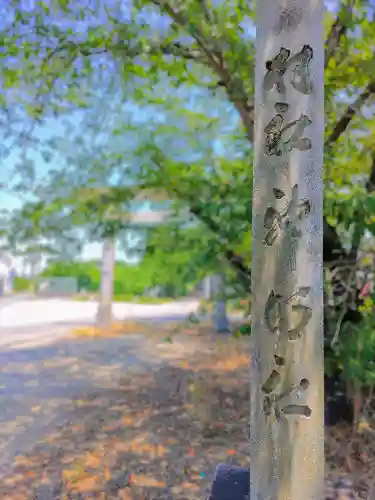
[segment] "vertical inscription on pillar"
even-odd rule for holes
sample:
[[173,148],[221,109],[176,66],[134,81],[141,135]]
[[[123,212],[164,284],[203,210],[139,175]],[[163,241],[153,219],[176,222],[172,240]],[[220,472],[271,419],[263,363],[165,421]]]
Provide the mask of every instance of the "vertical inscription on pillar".
[[[313,410],[301,401],[310,387],[310,382],[306,377],[292,383],[287,375],[289,367],[285,357],[276,353],[281,345],[292,348],[290,343],[297,342],[306,332],[306,328],[312,316],[312,309],[307,303],[311,290],[309,286],[299,286],[291,296],[284,296],[281,290],[272,290],[266,302],[264,312],[264,322],[270,334],[275,336],[276,351],[273,360],[273,366],[262,386],[263,398],[263,411],[266,418],[274,416],[277,420],[291,416],[309,419]],[[311,139],[304,134],[312,122],[308,115],[303,113],[296,119],[286,120],[285,115],[291,112],[289,103],[284,99],[288,83],[297,91],[305,95],[311,94],[313,87],[310,71],[310,63],[313,57],[313,49],[306,43],[298,53],[292,54],[290,49],[283,47],[265,65],[266,71],[263,83],[264,91],[275,91],[282,97],[275,105],[276,112],[264,129],[264,142],[263,151],[266,158],[274,156],[287,159],[293,150],[307,151],[312,148]],[[298,185],[294,184],[287,189],[277,186],[273,188],[274,202],[268,206],[264,215],[263,224],[265,233],[263,242],[266,247],[272,247],[278,238],[284,251],[281,264],[286,269],[284,274],[289,280],[296,271],[296,256],[302,233],[299,223],[311,213],[312,205],[310,199],[300,199],[298,192]],[[288,25],[287,18],[280,18],[280,23]],[[297,15],[293,22],[301,22]]]

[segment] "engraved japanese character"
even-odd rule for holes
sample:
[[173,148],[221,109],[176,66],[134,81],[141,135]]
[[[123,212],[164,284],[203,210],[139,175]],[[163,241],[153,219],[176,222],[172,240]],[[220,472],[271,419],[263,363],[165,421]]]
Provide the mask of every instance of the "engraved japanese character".
[[313,48],[305,43],[300,52],[290,57],[291,51],[285,47],[281,47],[279,53],[271,60],[266,62],[266,69],[267,71],[264,80],[263,86],[266,91],[270,91],[276,86],[277,91],[280,93],[285,93],[286,88],[284,80],[284,76],[287,71],[292,68],[290,79],[291,84],[296,90],[305,94],[309,94],[312,90],[312,81],[311,81],[309,65],[313,57]]
[[291,76],[290,80],[293,87],[297,90],[306,95],[311,93],[313,87],[310,74],[309,65],[313,57],[313,49],[308,45],[304,45],[300,53],[297,54],[290,59],[288,63],[288,67],[293,67]]
[[273,392],[277,386],[280,382],[281,378],[281,376],[279,372],[273,369],[270,375],[265,382],[262,387],[262,391],[266,393],[267,394]]
[[261,389],[264,393],[269,394],[275,391],[279,385],[281,381],[281,376],[280,371],[285,365],[285,359],[277,355],[274,355],[274,359],[275,369],[273,369],[271,373],[265,382],[262,386]]
[[279,93],[284,93],[286,89],[285,88],[285,84],[283,78],[283,76],[287,68],[287,62],[290,55],[290,50],[283,47],[281,47],[280,51],[271,61],[267,61],[266,66],[267,72],[264,79],[264,89],[268,91],[272,89],[275,85]]
[[[271,246],[284,229],[285,232],[286,241],[293,246],[302,234],[293,222],[293,220],[300,221],[310,213],[311,209],[311,202],[306,199],[298,200],[298,185],[294,185],[292,189],[292,195],[289,201],[283,209],[279,211],[270,205],[267,209],[264,218],[264,227],[267,231],[264,242],[267,246]],[[273,192],[276,199],[279,200],[285,197],[284,191],[274,187]]]
[[[271,416],[273,413],[278,421],[283,416],[294,416],[311,417],[311,410],[306,404],[299,404],[299,400],[310,386],[310,381],[306,378],[302,378],[298,385],[292,385],[288,387],[280,387],[282,384],[281,370],[285,370],[286,366],[285,359],[274,354],[275,370],[274,368],[261,388],[262,392],[266,394],[263,400],[263,410],[266,416]],[[289,402],[285,401],[288,397]]]
[[283,117],[278,113],[269,123],[264,129],[265,141],[265,147],[264,145],[265,154],[270,156],[272,155],[281,156],[280,144],[282,139],[282,126],[284,121]]
[[301,336],[301,333],[307,325],[310,320],[312,316],[312,309],[308,307],[301,304],[291,305],[291,309],[293,313],[298,313],[299,318],[299,322],[292,328],[288,330],[288,336],[289,340],[295,340]]
[[302,378],[298,386],[292,386],[278,394],[264,396],[263,405],[263,410],[266,416],[271,416],[273,413],[277,420],[280,420],[282,416],[293,416],[309,418],[313,412],[308,405],[295,403],[285,403],[285,399],[291,397],[292,395],[298,400],[310,385],[308,379]]
[[266,325],[268,329],[271,333],[275,334],[280,332],[280,324],[281,318],[285,316],[285,312],[283,310],[283,299],[282,295],[276,293],[272,290],[267,300],[265,307],[264,316]]
[[268,230],[265,237],[264,242],[267,246],[272,246],[274,242],[277,238],[279,234],[279,231],[281,228],[282,215],[278,211],[272,207],[268,207],[265,214],[264,219],[264,227]]
[[[267,328],[271,333],[285,335],[289,340],[293,341],[300,337],[311,318],[313,309],[298,302],[299,300],[307,297],[310,291],[310,287],[299,287],[296,292],[286,299],[281,295],[272,290],[268,298],[265,306],[264,317]],[[293,317],[297,316],[299,321],[290,329],[287,319],[291,312]],[[290,305],[292,301],[296,301],[299,303]]]
[[271,156],[273,155],[278,156],[288,153],[293,149],[297,149],[303,151],[311,149],[312,145],[311,140],[306,137],[301,137],[302,134],[307,127],[312,123],[308,116],[302,114],[300,118],[289,123],[283,128],[284,120],[281,114],[276,114],[264,129],[265,142],[264,151],[266,155]]

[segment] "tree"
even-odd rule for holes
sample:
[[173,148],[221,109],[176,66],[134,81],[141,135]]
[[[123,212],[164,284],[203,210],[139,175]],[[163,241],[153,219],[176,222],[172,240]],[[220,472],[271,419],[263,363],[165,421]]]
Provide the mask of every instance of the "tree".
[[324,92],[323,3],[300,0],[290,5],[281,0],[260,0],[257,4],[257,48],[255,90],[255,111],[256,119],[254,154],[252,300],[252,363],[250,388],[251,498],[294,499],[320,499],[324,497],[323,326],[323,259],[322,236],[323,192],[322,177],[324,120],[323,109]]
[[226,333],[230,330],[227,317],[227,308],[226,285],[226,278],[225,273],[219,273],[209,278],[213,281],[212,285],[214,302],[212,318],[214,328],[217,333]]
[[107,235],[103,240],[101,270],[100,293],[99,303],[97,313],[97,324],[99,328],[109,328],[112,322],[112,304],[114,280],[115,258],[115,251],[116,241],[114,236]]

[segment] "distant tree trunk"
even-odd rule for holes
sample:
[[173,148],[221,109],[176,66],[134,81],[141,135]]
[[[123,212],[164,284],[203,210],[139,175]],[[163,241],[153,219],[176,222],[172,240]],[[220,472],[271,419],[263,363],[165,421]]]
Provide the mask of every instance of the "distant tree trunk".
[[40,256],[38,254],[32,253],[29,258],[30,268],[30,277],[32,284],[32,292],[33,294],[37,294],[39,290],[38,289],[38,264],[40,260]]
[[101,272],[100,295],[99,304],[97,314],[97,326],[100,328],[108,328],[112,322],[112,308],[113,290],[114,278],[115,256],[115,239],[107,237],[103,242]]
[[203,285],[203,293],[204,299],[208,301],[212,299],[212,280],[211,276],[207,276],[204,278]]
[[226,286],[226,278],[224,273],[220,273],[215,275],[211,277],[212,283],[214,303],[213,316],[212,318],[214,327],[216,333],[224,333],[229,331],[229,325],[227,317],[227,311]]
[[252,292],[252,341],[250,430],[251,460],[251,500],[321,500],[324,496],[323,310],[322,236],[323,232],[322,207],[322,172],[324,117],[323,113],[324,83],[323,0],[257,0],[257,45],[255,91],[255,117]]

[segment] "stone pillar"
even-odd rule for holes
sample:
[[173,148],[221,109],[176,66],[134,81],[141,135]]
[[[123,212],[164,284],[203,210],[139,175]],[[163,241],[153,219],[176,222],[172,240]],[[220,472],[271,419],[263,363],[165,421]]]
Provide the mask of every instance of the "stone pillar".
[[250,398],[250,445],[251,463],[250,500],[321,500],[324,496],[324,417],[323,384],[324,363],[323,350],[322,179],[324,117],[324,63],[323,0],[257,0],[257,42],[255,88],[255,118],[253,217],[252,308],[252,350]]

